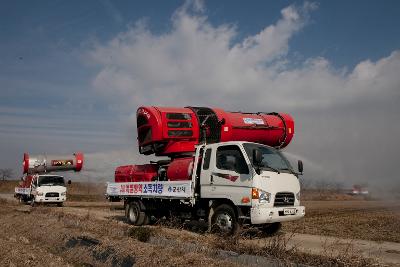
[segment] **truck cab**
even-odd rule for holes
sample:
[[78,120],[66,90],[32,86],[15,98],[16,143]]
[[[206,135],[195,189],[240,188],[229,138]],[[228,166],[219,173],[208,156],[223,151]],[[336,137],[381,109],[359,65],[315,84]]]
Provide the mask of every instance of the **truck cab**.
[[57,206],[62,206],[64,201],[66,201],[66,193],[67,189],[65,185],[64,177],[57,175],[36,175],[32,181],[31,187],[32,203],[33,206],[36,203],[53,203],[59,205]]
[[[269,227],[273,224],[299,219],[305,215],[305,208],[300,205],[300,184],[298,178],[299,174],[295,172],[289,162],[280,151],[272,147],[256,143],[234,141],[205,145],[203,151],[203,161],[200,167],[200,187],[199,194],[202,200],[210,200],[212,208],[209,215],[210,222],[228,231],[234,230],[236,221],[240,220],[248,222],[253,225],[264,225]],[[222,212],[217,209],[222,204],[226,205]]]

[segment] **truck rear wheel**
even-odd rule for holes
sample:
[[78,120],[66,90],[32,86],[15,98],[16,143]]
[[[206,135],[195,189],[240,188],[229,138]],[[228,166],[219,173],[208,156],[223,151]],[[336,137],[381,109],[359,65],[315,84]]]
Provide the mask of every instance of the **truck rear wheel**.
[[128,204],[127,215],[127,219],[129,223],[138,226],[140,226],[144,224],[146,217],[146,216],[145,212],[141,211],[141,209],[139,203],[135,201]]
[[124,205],[125,217],[128,218],[129,203],[125,203]]
[[238,228],[238,221],[235,213],[234,210],[231,206],[226,204],[222,204],[214,209],[214,214],[212,215],[211,222],[211,229],[212,231],[216,231],[225,235],[231,235],[237,232]]

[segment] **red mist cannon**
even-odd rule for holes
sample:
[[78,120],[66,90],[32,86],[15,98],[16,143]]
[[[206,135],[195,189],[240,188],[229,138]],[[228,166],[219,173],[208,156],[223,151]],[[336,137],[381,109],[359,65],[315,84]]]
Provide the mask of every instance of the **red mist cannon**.
[[146,155],[154,154],[157,156],[172,156],[184,153],[190,153],[195,151],[195,145],[205,142],[208,143],[213,143],[229,141],[245,141],[254,142],[280,148],[286,147],[292,139],[294,134],[294,120],[289,114],[277,113],[266,113],[260,112],[256,113],[228,112],[218,108],[196,107],[177,108],[161,107],[140,107],[137,111],[137,124],[139,152]]
[[82,153],[76,153],[72,155],[68,156],[51,156],[47,155],[35,156],[31,156],[24,152],[23,167],[23,174],[35,174],[51,172],[58,171],[67,171],[72,170],[78,172],[83,168],[84,157]]
[[135,182],[177,180],[187,180],[191,178],[193,167],[195,146],[201,143],[214,143],[230,141],[243,141],[254,142],[280,148],[286,147],[291,141],[294,135],[294,120],[290,115],[281,113],[256,113],[228,112],[218,108],[196,107],[177,108],[167,107],[140,107],[137,111],[137,124],[139,153],[147,155],[154,154],[158,156],[169,156],[170,160],[161,160],[142,165],[130,165],[117,167],[115,171],[115,182]]

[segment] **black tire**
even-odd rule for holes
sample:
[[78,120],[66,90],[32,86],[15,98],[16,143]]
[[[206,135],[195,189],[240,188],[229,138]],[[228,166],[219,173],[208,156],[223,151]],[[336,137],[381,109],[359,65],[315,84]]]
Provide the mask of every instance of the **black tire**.
[[221,204],[221,205],[215,208],[211,220],[211,230],[215,232],[217,232],[224,235],[232,235],[236,233],[238,231],[239,227],[238,220],[233,208],[230,205],[226,204]]
[[57,203],[58,208],[59,207],[63,207],[63,203],[61,202],[59,203]]
[[128,204],[127,219],[128,222],[133,225],[140,226],[144,224],[146,217],[145,213],[141,210],[140,205],[137,201],[135,201]]
[[144,216],[143,226],[144,225],[149,225],[151,221],[151,216],[147,213],[145,211]]
[[125,211],[125,217],[128,218],[128,215],[129,203],[125,203],[124,207]]
[[30,204],[29,199],[30,198],[24,197],[23,200],[25,205],[29,205]]
[[274,223],[266,224],[261,227],[261,231],[265,234],[269,236],[271,236],[275,235],[280,231],[281,227],[282,226],[280,222],[276,222]]

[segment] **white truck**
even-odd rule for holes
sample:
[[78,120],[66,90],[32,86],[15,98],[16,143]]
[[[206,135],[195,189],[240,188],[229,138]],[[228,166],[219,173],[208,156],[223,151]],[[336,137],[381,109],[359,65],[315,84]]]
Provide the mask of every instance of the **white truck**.
[[[39,203],[42,204],[56,204],[61,207],[67,198],[67,189],[64,178],[63,176],[50,174],[51,172],[64,171],[73,171],[78,172],[82,170],[84,158],[82,153],[78,153],[68,156],[51,156],[47,155],[31,156],[24,152],[23,167],[23,176],[19,185],[15,188],[15,192],[14,196],[22,203],[30,202],[32,206]],[[69,185],[72,182],[68,181]]]
[[20,186],[15,188],[15,197],[19,199],[23,203],[30,202],[32,206],[39,203],[42,204],[56,204],[61,207],[66,200],[66,196],[67,190],[63,176],[53,175],[39,175],[37,174],[30,177],[31,178],[25,177],[26,182],[31,185],[26,187]]
[[252,142],[232,141],[209,144],[203,144],[196,146],[193,162],[189,168],[177,169],[175,172],[178,177],[182,171],[187,172],[189,179],[175,180],[173,174],[166,180],[161,168],[165,161],[154,163],[158,165],[158,174],[151,181],[133,182],[118,182],[108,183],[106,195],[111,201],[124,200],[125,212],[128,222],[135,225],[144,225],[149,223],[151,218],[174,216],[184,219],[192,219],[201,220],[208,223],[210,229],[216,229],[231,235],[243,224],[248,224],[260,227],[265,232],[271,234],[279,230],[281,222],[301,219],[305,214],[305,207],[300,205],[300,184],[298,178],[303,171],[302,161],[298,161],[298,172],[294,171],[290,163],[280,151],[272,147]]

